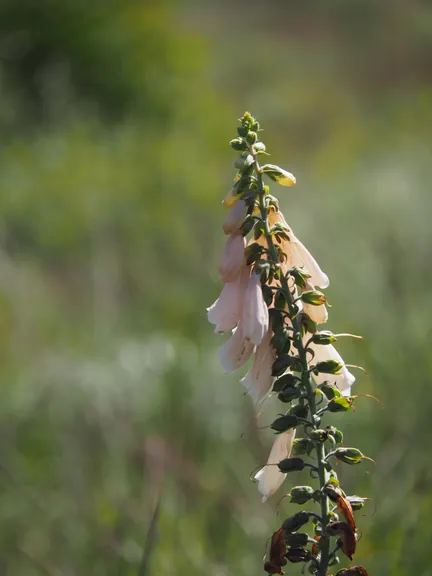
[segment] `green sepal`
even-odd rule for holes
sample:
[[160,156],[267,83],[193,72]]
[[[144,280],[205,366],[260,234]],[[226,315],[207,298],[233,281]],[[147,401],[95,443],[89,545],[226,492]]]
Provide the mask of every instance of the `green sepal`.
[[264,251],[264,247],[259,244],[255,242],[251,244],[250,244],[246,247],[245,252],[246,263],[249,265],[253,264],[256,260],[258,260]]
[[275,332],[279,329],[282,329],[284,325],[284,316],[281,312],[281,311],[275,308],[271,308],[269,311],[269,317],[271,325],[273,332]]
[[305,462],[300,458],[293,457],[295,458],[288,458],[281,461],[278,465],[279,468],[282,473],[287,473],[295,471],[299,471],[303,470],[305,466]]
[[302,505],[309,501],[312,498],[315,491],[312,487],[308,486],[297,486],[292,488],[290,494],[291,497],[290,502],[291,503]]
[[310,305],[317,306],[324,305],[327,301],[326,296],[322,292],[315,290],[309,290],[303,292],[300,297],[303,302]]
[[283,390],[278,394],[278,398],[281,402],[286,403],[288,403],[292,401],[301,397],[302,393],[298,388],[290,386],[287,386],[283,388]]
[[340,391],[336,386],[329,383],[329,382],[325,381],[317,387],[326,397],[329,401],[335,399],[333,398],[338,398],[342,397],[342,393]]
[[292,448],[292,454],[295,456],[299,456],[303,455],[307,453],[310,446],[313,448],[313,444],[311,442],[308,438],[298,438],[293,441]]
[[251,131],[247,134],[246,139],[248,144],[254,144],[257,140],[257,136],[256,132],[252,131]]
[[254,143],[253,147],[256,154],[262,154],[266,153],[266,147],[264,143],[262,142],[257,142],[255,143]]
[[296,404],[298,405],[292,407],[289,411],[288,414],[290,415],[294,415],[298,417],[303,419],[307,418],[309,411],[309,406],[305,404],[306,405]]
[[288,368],[293,366],[298,360],[294,357],[287,354],[285,354],[277,357],[272,366],[272,376],[275,377],[281,376]]
[[317,323],[312,320],[306,313],[302,312],[298,313],[298,317],[300,321],[302,329],[302,333],[303,335],[307,332],[312,334],[316,333],[317,329]]
[[[274,332],[274,334],[271,340],[271,344],[278,354],[288,354],[290,347],[290,332],[284,328],[280,328]],[[272,293],[273,296],[273,290]]]
[[335,336],[329,331],[321,331],[315,333],[312,338],[312,342],[315,344],[320,345],[325,345],[330,344],[336,341],[337,340]]
[[318,373],[324,373],[329,374],[338,375],[343,367],[341,363],[331,359],[332,360],[327,360],[317,363],[313,368],[313,372]]
[[310,517],[310,513],[306,511],[301,511],[288,518],[283,522],[282,527],[287,533],[297,532],[300,528],[309,522]]
[[262,291],[264,300],[267,306],[269,306],[272,304],[273,300],[274,293],[272,289],[268,286],[265,284],[263,285],[262,286]]
[[306,280],[312,276],[304,269],[296,267],[293,267],[289,272],[289,273],[293,278],[296,285],[302,288],[306,286]]
[[310,439],[314,442],[323,443],[328,439],[329,433],[327,430],[323,429],[315,429],[311,431],[310,435]]
[[285,532],[285,543],[287,546],[296,547],[303,547],[307,545],[308,544],[308,540],[309,538],[307,533],[293,533]]
[[328,402],[327,408],[331,413],[340,412],[344,412],[348,411],[352,409],[353,400],[349,397],[343,396],[338,397],[335,397]]
[[286,387],[295,387],[301,380],[293,374],[289,373],[282,376],[275,381],[273,385],[273,392],[280,392]]
[[249,153],[245,152],[234,161],[234,165],[238,170],[242,171],[252,166],[254,162],[254,157]]
[[284,309],[287,303],[285,295],[283,291],[279,289],[276,293],[275,300],[275,307],[279,309]]
[[232,148],[237,151],[244,151],[248,150],[248,145],[242,138],[238,137],[231,140],[230,143],[231,148]]
[[296,415],[287,414],[279,417],[271,424],[270,428],[274,430],[279,434],[287,431],[294,428],[298,425],[298,419]]
[[333,453],[337,460],[341,461],[347,464],[354,465],[359,464],[364,457],[361,451],[355,448],[346,448],[342,447],[336,449]]

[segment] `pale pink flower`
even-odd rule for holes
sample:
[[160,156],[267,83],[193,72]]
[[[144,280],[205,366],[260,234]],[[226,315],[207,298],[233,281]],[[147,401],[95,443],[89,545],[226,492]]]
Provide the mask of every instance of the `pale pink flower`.
[[237,325],[241,318],[243,302],[246,289],[249,277],[249,266],[244,266],[240,273],[234,281],[225,284],[218,299],[207,309],[209,323],[216,324],[215,333],[227,332],[233,330]]
[[277,464],[283,460],[290,457],[292,446],[295,436],[295,428],[276,436],[266,465],[255,474],[255,478],[258,482],[258,487],[259,491],[262,495],[262,501],[264,502],[277,491],[285,479],[287,474],[281,472]]
[[227,215],[223,224],[223,230],[226,235],[238,233],[244,221],[246,214],[246,206],[245,201],[241,199],[236,202]]
[[242,314],[242,321],[244,337],[257,345],[260,344],[268,330],[269,322],[269,315],[267,306],[264,300],[261,286],[260,275],[257,273],[252,273],[249,279],[244,300]]
[[[333,345],[318,345],[311,343],[309,346],[315,354],[313,358],[310,362],[312,366],[320,362],[330,360],[334,360],[344,365],[342,366],[341,373],[337,375],[320,373],[316,375],[312,373],[312,376],[317,385],[322,384],[325,380],[335,385],[345,397],[351,395],[351,386],[355,383],[355,378],[346,367],[342,358]],[[310,335],[306,334],[304,338],[308,339]]]
[[241,322],[234,331],[232,335],[223,345],[219,350],[219,359],[222,367],[227,373],[235,370],[242,366],[250,357],[253,352],[255,347],[253,343],[244,337],[242,325]]
[[256,404],[267,394],[271,387],[274,379],[272,376],[272,366],[275,359],[276,353],[271,343],[272,331],[270,326],[266,335],[262,341],[257,347],[254,356],[253,364],[244,378],[240,380],[243,385]]
[[220,280],[223,282],[233,282],[239,274],[246,263],[245,252],[246,241],[244,237],[239,235],[230,235],[225,245],[220,261],[218,271],[219,269]]

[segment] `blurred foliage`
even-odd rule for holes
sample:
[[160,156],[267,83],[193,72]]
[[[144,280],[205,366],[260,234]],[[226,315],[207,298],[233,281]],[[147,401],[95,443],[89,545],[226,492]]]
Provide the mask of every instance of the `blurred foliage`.
[[[429,552],[432,472],[429,450],[431,298],[432,197],[430,193],[432,76],[428,60],[432,42],[431,4],[420,1],[284,1],[227,3],[112,0],[85,2],[81,0],[0,0],[0,124],[3,136],[0,159],[0,342],[2,385],[0,463],[0,574],[9,576],[212,575],[261,575],[265,541],[281,520],[273,515],[277,500],[263,507],[248,475],[256,465],[265,461],[271,437],[258,435],[253,411],[237,380],[241,376],[224,377],[215,357],[219,341],[206,323],[205,309],[217,296],[216,262],[223,242],[221,200],[233,174],[229,146],[237,117],[248,107],[260,119],[273,160],[293,171],[299,180],[295,190],[279,192],[288,220],[330,276],[330,328],[364,334],[364,341],[339,346],[346,360],[367,366],[369,379],[359,374],[356,390],[379,396],[386,409],[359,398],[355,415],[339,417],[347,436],[378,464],[341,471],[347,489],[376,499],[376,512],[358,520],[363,534],[357,556],[376,575],[431,575]],[[262,426],[268,422],[271,406],[261,415]]]

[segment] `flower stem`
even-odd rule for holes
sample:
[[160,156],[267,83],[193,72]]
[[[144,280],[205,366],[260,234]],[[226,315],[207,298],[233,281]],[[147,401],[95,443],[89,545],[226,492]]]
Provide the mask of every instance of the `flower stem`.
[[[301,369],[301,379],[302,385],[307,394],[308,402],[314,429],[319,427],[320,418],[317,412],[313,385],[311,381],[306,349],[302,339],[302,330],[301,323],[296,312],[294,298],[289,287],[287,278],[281,272],[279,280],[282,290],[286,299],[294,331],[295,342],[298,352]],[[258,189],[259,207],[265,235],[271,259],[275,262],[279,261],[277,252],[270,232],[265,201],[265,193],[260,165],[256,154],[251,145],[251,153],[254,157]],[[326,532],[326,528],[329,521],[329,508],[327,496],[322,492],[320,502],[321,506],[322,534],[320,541],[321,554],[317,576],[327,576],[328,570],[330,539]],[[320,489],[324,488],[329,478],[325,463],[326,454],[324,444],[316,441],[315,446],[317,457],[317,464]]]

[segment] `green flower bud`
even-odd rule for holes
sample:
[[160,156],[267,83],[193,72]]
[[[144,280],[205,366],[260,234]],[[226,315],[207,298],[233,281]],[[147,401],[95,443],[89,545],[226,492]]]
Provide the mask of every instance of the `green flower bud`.
[[295,177],[290,173],[284,170],[276,165],[271,164],[267,164],[262,167],[262,171],[270,178],[274,181],[284,186],[290,187],[294,185],[296,181]]
[[307,332],[312,334],[316,333],[317,329],[317,323],[312,320],[306,313],[302,312],[298,314],[299,321],[300,319],[303,334]]
[[255,224],[254,231],[254,239],[257,240],[259,239],[264,232],[263,222],[258,222]]
[[342,397],[342,393],[340,391],[336,386],[329,383],[329,382],[326,381],[319,385],[318,388],[326,397],[329,401],[335,399],[333,398],[338,398]]
[[328,302],[325,296],[322,292],[315,290],[309,290],[302,293],[300,299],[306,304],[314,305],[315,306],[319,306]]
[[329,434],[327,430],[321,429],[314,429],[310,434],[310,438],[313,442],[317,442],[321,443],[325,442],[328,438]]
[[334,426],[329,425],[324,428],[328,431],[328,432],[335,440],[335,442],[339,444],[343,442],[343,433]]
[[247,215],[240,229],[241,235],[246,236],[252,229],[254,227],[255,221],[250,215]]
[[256,132],[252,131],[247,134],[246,139],[249,145],[250,144],[254,144],[257,140],[257,136]]
[[278,290],[275,297],[275,307],[280,309],[284,309],[287,303],[286,298],[282,290]]
[[319,331],[321,332],[317,332],[313,335],[312,342],[315,344],[321,345],[325,345],[330,344],[336,341],[336,337],[329,331]]
[[352,495],[354,496],[348,496],[347,499],[350,503],[353,511],[357,511],[361,509],[365,506],[365,503],[368,499],[360,497],[361,496]]
[[306,511],[301,511],[288,518],[283,522],[282,527],[285,532],[289,533],[296,532],[303,526],[309,522],[310,517],[310,513]]
[[304,461],[300,458],[288,458],[279,462],[278,467],[282,473],[287,473],[295,471],[300,471],[304,469],[305,465]]
[[336,375],[340,374],[341,369],[343,368],[343,364],[334,360],[328,360],[317,363],[313,368],[313,370],[316,374],[321,373],[331,374]]
[[264,300],[267,306],[271,305],[273,301],[273,297],[274,293],[272,289],[268,286],[264,284],[263,286],[262,284],[262,291]]
[[275,308],[271,308],[270,310],[269,308],[269,317],[271,325],[273,332],[283,328],[284,320],[283,314],[281,314],[281,312]]
[[304,533],[285,533],[285,542],[287,546],[296,547],[303,547],[307,545],[308,543],[308,538],[309,540],[308,534]]
[[234,150],[239,151],[244,151],[248,150],[248,146],[246,142],[241,138],[235,138],[230,141],[230,145]]
[[280,392],[286,387],[295,387],[300,380],[299,379],[299,378],[292,374],[289,373],[282,376],[276,380],[273,386],[273,391],[276,392]]
[[311,558],[311,554],[309,550],[302,548],[289,548],[285,556],[292,563],[308,562]]
[[278,399],[284,403],[288,403],[294,400],[299,398],[302,394],[301,390],[297,388],[289,386],[287,386],[283,388],[283,389],[278,395]]
[[337,448],[334,452],[335,457],[339,460],[345,463],[352,465],[359,464],[364,457],[360,450],[353,448],[344,448],[340,447],[342,448]]
[[256,154],[262,154],[266,152],[266,147],[264,143],[262,142],[256,142],[253,146],[254,150]]
[[305,270],[297,267],[293,267],[289,272],[289,273],[293,278],[296,285],[302,288],[306,286],[306,280],[312,276]]
[[248,168],[254,163],[254,159],[252,155],[250,154],[245,153],[240,156],[234,161],[234,166],[239,170],[243,170]]
[[348,411],[352,409],[353,400],[349,397],[342,396],[336,397],[329,401],[327,408],[330,412],[336,413],[334,412],[344,412]]
[[270,427],[278,433],[282,433],[290,429],[295,428],[298,424],[298,418],[294,415],[285,415],[278,418],[272,423]]
[[294,456],[298,456],[306,454],[310,446],[314,447],[313,446],[313,445],[308,438],[298,438],[293,441],[292,448],[292,453]]
[[287,354],[285,354],[277,357],[272,366],[272,376],[276,377],[280,376],[291,366],[296,363],[296,358]]
[[237,132],[240,137],[246,137],[249,131],[249,128],[245,126],[239,126],[241,127],[237,127]]
[[290,415],[294,415],[298,417],[303,419],[307,418],[309,409],[308,405],[303,405],[299,404],[290,409],[289,414]]
[[264,247],[257,243],[253,243],[248,245],[245,249],[245,255],[247,264],[250,265],[260,258],[264,250]]
[[298,486],[291,489],[291,496],[290,503],[298,504],[300,505],[304,504],[312,498],[315,491],[312,487],[308,486]]
[[282,328],[275,331],[273,336],[271,340],[271,344],[278,354],[282,354],[283,353],[288,354],[290,347],[290,332],[286,329]]

